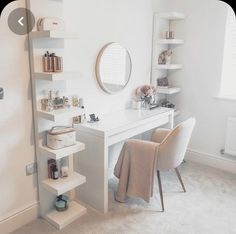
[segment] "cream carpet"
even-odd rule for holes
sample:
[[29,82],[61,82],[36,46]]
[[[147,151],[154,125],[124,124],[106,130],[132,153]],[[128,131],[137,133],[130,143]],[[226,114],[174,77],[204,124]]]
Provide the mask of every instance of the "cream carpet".
[[236,234],[236,175],[226,173],[222,171],[194,163],[188,162],[181,166],[180,171],[188,193],[183,193],[176,176],[173,172],[166,172],[161,174],[164,193],[165,209],[164,213],[160,212],[160,202],[158,190],[157,181],[155,183],[155,193],[149,205],[139,199],[129,199],[126,204],[121,204],[114,201],[113,196],[113,191],[116,187],[118,182],[115,178],[110,181],[110,192],[109,196],[110,210],[106,216],[89,209],[87,214],[64,229],[60,231],[56,230],[44,220],[39,219],[32,223],[25,226],[13,233],[16,234],[115,234],[210,234]]

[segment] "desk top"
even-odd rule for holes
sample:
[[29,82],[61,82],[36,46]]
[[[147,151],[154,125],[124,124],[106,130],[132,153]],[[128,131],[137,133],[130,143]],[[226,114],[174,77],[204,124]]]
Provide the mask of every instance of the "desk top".
[[99,122],[91,123],[87,123],[83,124],[75,125],[75,128],[81,130],[85,130],[103,133],[108,133],[112,134],[113,132],[120,131],[124,130],[128,128],[134,128],[143,124],[150,122],[159,118],[165,117],[174,113],[174,111],[175,110],[167,108],[162,107],[151,110],[139,110],[129,109],[118,111],[112,113],[99,116],[100,120]]

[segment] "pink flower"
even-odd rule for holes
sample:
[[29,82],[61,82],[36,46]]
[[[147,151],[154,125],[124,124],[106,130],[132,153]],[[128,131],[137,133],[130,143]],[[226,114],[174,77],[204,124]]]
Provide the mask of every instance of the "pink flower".
[[156,90],[154,86],[150,85],[143,85],[145,86],[141,86],[136,89],[136,96],[140,98],[149,97],[153,96],[156,92]]

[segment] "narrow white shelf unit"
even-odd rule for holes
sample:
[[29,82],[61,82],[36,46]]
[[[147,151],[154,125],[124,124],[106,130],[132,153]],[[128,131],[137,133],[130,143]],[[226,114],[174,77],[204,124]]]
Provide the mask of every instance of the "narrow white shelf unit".
[[171,20],[181,20],[185,19],[185,15],[181,13],[177,12],[162,12],[164,13],[159,13],[159,17],[164,19]]
[[[155,86],[158,86],[158,81],[156,80],[163,78],[167,78],[170,86],[168,89],[164,88],[157,87],[157,94],[162,95],[166,95],[167,100],[169,100],[169,95],[178,94],[182,90],[177,87],[170,87],[175,83],[171,80],[176,78],[177,71],[182,69],[183,65],[178,61],[174,61],[170,64],[158,64],[161,53],[167,50],[171,50],[174,55],[181,52],[181,47],[178,45],[182,45],[185,43],[184,36],[184,31],[180,29],[183,27],[185,16],[183,13],[172,11],[174,12],[164,12],[154,13],[153,32],[153,39],[152,62],[152,79],[151,83]],[[166,38],[167,32],[171,32],[169,31],[174,32],[174,36],[171,40]],[[175,111],[175,116],[179,115],[181,111],[177,110],[179,111]],[[172,75],[168,80],[170,74]]]
[[182,39],[159,39],[158,42],[158,44],[162,44],[173,45],[179,45],[184,44],[184,40]]
[[35,72],[34,74],[34,78],[37,79],[49,81],[56,81],[71,80],[75,80],[80,78],[81,77],[81,73],[72,71],[65,71],[63,72],[57,73],[39,72]]
[[54,210],[50,212],[46,215],[46,219],[56,227],[59,229],[61,229],[65,227],[83,215],[87,212],[87,209],[78,203],[74,201],[72,201],[71,203],[70,201],[69,207],[66,211],[62,212],[58,212],[57,210]]
[[[53,209],[55,202],[57,196],[68,192],[68,196],[73,200],[75,194],[69,192],[72,191],[80,185],[86,183],[86,177],[78,173],[73,171],[73,161],[75,154],[85,149],[85,144],[78,142],[73,146],[58,150],[54,150],[42,145],[42,141],[44,141],[42,134],[53,126],[63,125],[65,121],[65,125],[73,124],[72,118],[81,115],[85,113],[84,109],[76,107],[61,109],[50,112],[42,111],[40,103],[41,95],[45,89],[60,90],[67,91],[67,82],[56,82],[60,81],[76,80],[83,76],[77,71],[64,71],[60,73],[47,73],[41,72],[41,65],[38,59],[44,53],[46,48],[48,49],[65,50],[66,48],[64,40],[79,39],[78,33],[55,30],[49,31],[36,31],[28,33],[28,40],[30,60],[32,96],[33,102],[34,126],[35,143],[38,169],[39,212],[39,216],[45,219],[60,230],[87,212],[85,208],[75,201],[70,202],[68,210],[63,212],[59,212]],[[67,157],[69,164],[69,177],[65,178],[59,178],[58,180],[48,179],[48,168],[47,159],[59,160],[65,157]],[[31,4],[31,0],[26,0],[26,8],[33,12],[37,11],[37,18],[44,17],[45,13],[44,10],[36,9],[37,5]],[[53,12],[54,16],[63,19],[62,1],[58,1]],[[45,7],[51,6],[50,0],[45,0],[44,3]],[[46,121],[41,121],[41,117]],[[53,121],[54,123],[48,122]]]
[[73,107],[66,109],[62,109],[56,110],[49,112],[41,110],[38,110],[37,113],[38,117],[39,117],[55,122],[62,120],[68,119],[77,116],[84,114],[84,109],[77,107]]
[[40,146],[39,149],[41,155],[43,156],[57,160],[82,151],[85,150],[85,144],[80,142],[77,142],[75,145],[68,147],[62,149],[56,150],[51,149],[46,146]]
[[78,39],[79,37],[77,33],[68,32],[62,31],[35,31],[30,33],[30,38],[33,39],[51,38],[52,39]]
[[165,70],[176,70],[184,68],[183,67],[183,65],[181,64],[158,64],[156,67],[156,69]]
[[42,183],[45,188],[46,189],[52,193],[58,196],[70,191],[86,182],[86,177],[75,172],[74,172],[70,174],[69,175],[69,176],[65,178],[59,178],[58,180],[48,179],[44,180]]
[[168,88],[157,88],[157,93],[161,94],[165,94],[169,95],[178,93],[182,90],[179,88],[175,87],[172,87]]

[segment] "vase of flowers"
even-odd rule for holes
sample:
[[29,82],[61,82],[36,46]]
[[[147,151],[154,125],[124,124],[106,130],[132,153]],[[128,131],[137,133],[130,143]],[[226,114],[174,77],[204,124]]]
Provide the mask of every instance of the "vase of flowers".
[[154,99],[154,95],[156,94],[156,88],[154,86],[150,85],[143,85],[145,86],[141,86],[137,88],[135,94],[138,99],[142,101],[142,105],[145,109],[149,108],[150,104],[151,104],[153,99]]

